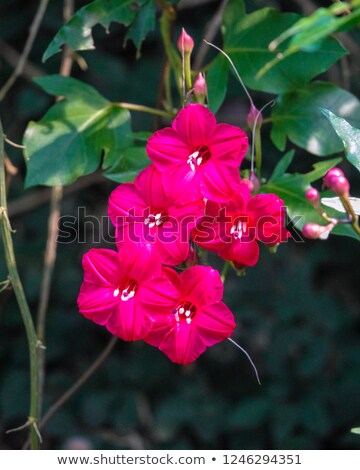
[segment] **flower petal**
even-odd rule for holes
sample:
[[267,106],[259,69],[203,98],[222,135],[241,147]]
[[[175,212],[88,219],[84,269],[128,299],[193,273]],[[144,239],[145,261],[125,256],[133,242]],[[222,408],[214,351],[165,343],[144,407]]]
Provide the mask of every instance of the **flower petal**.
[[223,295],[223,284],[221,280],[219,272],[208,266],[202,266],[198,265],[185,270],[180,275],[182,286],[182,294],[185,299],[189,300],[198,306],[201,306],[214,303],[215,302],[220,301]]
[[200,189],[201,177],[200,172],[193,171],[187,163],[185,163],[171,169],[163,172],[163,180],[166,193],[171,200],[179,204],[191,201],[196,201],[202,198]]
[[92,284],[93,283],[83,282],[81,286],[77,301],[80,313],[88,319],[99,325],[106,325],[109,318],[117,308],[118,300],[114,295],[114,287],[105,287]]
[[125,341],[131,341],[143,339],[150,330],[152,325],[152,321],[137,299],[138,291],[133,298],[126,301],[120,301],[117,309],[113,312],[106,325],[108,330],[113,334],[119,337]]
[[84,271],[84,281],[95,285],[107,287],[114,287],[119,280],[120,275],[118,253],[115,251],[107,249],[94,249],[94,248],[85,253],[82,259],[82,264]]
[[154,246],[148,243],[144,244],[137,244],[133,243],[131,244],[127,244],[122,247],[119,252],[119,262],[120,268],[126,275],[128,277],[140,283],[147,280],[160,276],[162,272],[161,262],[159,258],[154,255]]
[[240,241],[240,239],[234,239],[231,243],[227,244],[222,250],[218,252],[219,256],[227,260],[233,261],[237,265],[238,269],[246,266],[253,266],[257,263],[259,255],[259,246],[255,240],[244,241]]
[[187,144],[190,150],[188,157],[197,147],[205,145],[209,147],[210,141],[210,137],[214,131],[216,126],[216,120],[214,115],[205,107],[199,104],[189,104],[179,112],[173,123],[173,128],[181,139]]
[[149,209],[150,213],[153,213],[155,209],[159,211],[168,207],[169,203],[169,198],[166,196],[163,183],[162,175],[160,171],[156,169],[155,165],[151,165],[142,171],[141,171],[134,181],[135,186],[142,198],[147,205]]
[[214,130],[211,137],[211,143],[210,148],[212,159],[216,160],[224,164],[234,167],[239,167],[248,149],[248,139],[244,131],[239,128],[238,127],[226,124],[218,124]]
[[159,350],[168,356],[172,362],[180,364],[189,364],[198,358],[206,349],[206,345],[196,329],[192,324],[188,324],[185,322],[181,322],[174,326],[164,337],[162,341],[159,345]]
[[192,322],[192,323],[199,331],[204,343],[208,347],[230,337],[236,326],[233,314],[227,306],[222,302],[218,302],[211,305],[203,306],[196,314]]
[[230,199],[233,193],[234,188],[240,184],[240,174],[237,168],[235,169],[226,165],[222,165],[218,162],[211,159],[204,164],[204,168],[202,172],[202,179],[200,187],[202,195],[206,198],[213,201],[226,201]]
[[111,194],[109,199],[108,214],[113,224],[117,227],[125,226],[132,222],[135,217],[143,217],[147,206],[134,184],[130,183],[125,183],[118,186]]
[[182,136],[175,132],[170,126],[154,133],[149,139],[146,148],[147,154],[158,170],[164,171],[187,161],[188,157],[190,154],[187,143],[183,140]]

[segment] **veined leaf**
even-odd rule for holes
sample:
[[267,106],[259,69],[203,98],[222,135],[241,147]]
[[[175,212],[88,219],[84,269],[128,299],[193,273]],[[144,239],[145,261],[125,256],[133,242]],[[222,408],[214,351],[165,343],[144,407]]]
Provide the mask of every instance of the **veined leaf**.
[[357,129],[351,126],[346,120],[341,117],[337,116],[332,112],[326,109],[322,109],[323,114],[327,117],[336,133],[342,141],[345,150],[345,154],[347,159],[351,163],[360,171],[360,129]]
[[[94,43],[92,35],[92,29],[95,25],[100,24],[105,28],[109,28],[111,22],[117,22],[127,26],[134,24],[134,30],[130,32],[128,37],[135,40],[134,41],[138,48],[146,35],[153,26],[152,14],[154,13],[149,3],[153,4],[153,0],[96,0],[78,10],[75,14],[58,32],[47,48],[43,56],[43,61],[45,61],[53,55],[60,51],[62,46],[66,44],[75,50],[83,50],[94,49]],[[146,4],[146,12],[141,14],[141,10]],[[141,15],[140,19],[136,21],[138,15]]]
[[318,156],[323,156],[342,151],[342,145],[335,135],[330,133],[328,124],[320,109],[324,107],[351,120],[351,123],[360,125],[360,103],[354,95],[330,83],[324,82],[313,82],[308,85],[294,92],[279,97],[273,110],[271,120],[273,125],[271,133],[272,142],[281,150],[285,150],[287,138],[297,145]]
[[249,14],[242,15],[236,14],[238,10],[237,0],[229,2],[224,14],[223,32],[224,36],[224,50],[230,56],[246,85],[253,89],[277,94],[290,92],[302,87],[313,78],[327,69],[347,52],[335,38],[326,38],[318,49],[312,52],[300,51],[287,58],[272,68],[266,76],[260,79],[254,78],[262,67],[276,57],[277,52],[270,51],[268,46],[271,41],[296,23],[300,16],[292,13],[283,13],[271,8],[264,8]]
[[349,4],[345,2],[339,2],[327,8],[318,8],[312,15],[300,19],[288,29],[270,42],[269,46],[269,50],[274,52],[278,51],[279,45],[290,38],[285,49],[280,52],[258,72],[257,77],[261,77],[268,73],[272,68],[293,54],[299,51],[304,51],[315,52],[321,47],[325,38],[338,31],[342,31],[350,29],[356,26],[360,21],[360,9],[355,10],[349,14],[342,16],[336,16],[349,11]]
[[104,170],[115,165],[126,148],[132,145],[130,115],[128,111],[108,101],[92,88],[72,78],[66,78],[58,75],[36,78],[37,83],[47,92],[54,95],[65,96],[62,100],[52,106],[39,122],[30,122],[24,135],[25,159],[27,167],[26,186],[33,186],[38,184],[51,186],[69,184],[81,176],[95,171],[101,165]]

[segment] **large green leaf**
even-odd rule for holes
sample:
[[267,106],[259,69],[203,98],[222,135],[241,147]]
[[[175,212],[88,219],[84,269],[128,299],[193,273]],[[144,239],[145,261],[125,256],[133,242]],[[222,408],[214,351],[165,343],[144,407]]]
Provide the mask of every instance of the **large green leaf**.
[[269,45],[270,51],[278,51],[278,46],[291,37],[285,50],[278,54],[257,73],[259,77],[269,72],[270,69],[291,55],[301,50],[312,52],[318,50],[322,45],[324,39],[335,32],[347,30],[356,26],[360,20],[360,8],[344,16],[338,16],[344,13],[348,13],[349,9],[349,4],[344,2],[339,2],[327,8],[319,8],[311,15],[301,19],[275,39]]
[[336,115],[330,111],[326,109],[322,109],[323,114],[327,117],[336,133],[342,141],[345,151],[346,158],[360,171],[360,130],[353,127],[344,119]]
[[155,4],[154,0],[148,0],[142,7],[128,31],[126,35],[125,40],[131,39],[135,45],[137,49],[137,58],[140,54],[140,47],[148,32],[153,30],[155,26]]
[[125,149],[119,156],[118,162],[107,170],[103,175],[107,178],[118,183],[132,182],[142,169],[151,164],[151,162],[147,156],[145,145],[142,146],[132,146]]
[[258,71],[275,57],[277,52],[270,51],[268,47],[271,41],[293,25],[299,19],[298,15],[291,13],[283,13],[271,8],[260,9],[251,14],[241,15],[237,13],[239,7],[236,1],[231,1],[225,11],[223,27],[225,52],[229,54],[246,85],[253,89],[273,93],[285,93],[296,90],[304,85],[313,78],[327,69],[346,53],[344,49],[335,38],[327,38],[317,50],[310,52],[300,51],[285,59],[271,69],[266,76],[260,79],[255,78]]
[[[267,183],[261,187],[261,191],[265,193],[276,193],[284,202],[290,219],[293,223],[295,228],[301,230],[305,223],[312,222],[318,223],[326,226],[326,222],[314,208],[306,199],[305,194],[311,183],[324,176],[329,169],[337,165],[341,160],[340,158],[323,161],[314,164],[313,170],[306,174],[292,173],[294,174],[286,173],[286,168],[292,161],[291,154],[287,153],[279,163],[274,173]],[[349,225],[342,225],[335,228],[332,233],[349,236],[355,238],[360,239]],[[329,215],[335,217],[343,217],[343,214],[333,209],[325,208]]]
[[221,54],[216,57],[216,58],[208,72],[206,76],[206,80],[208,89],[209,109],[214,113],[216,113],[220,107],[225,98],[227,87],[229,67],[229,64],[226,58]]
[[[94,49],[94,43],[92,35],[92,29],[95,25],[100,24],[106,28],[109,28],[111,22],[117,22],[127,26],[134,24],[134,30],[128,33],[130,38],[134,40],[138,48],[148,31],[153,28],[153,17],[154,13],[152,4],[154,0],[96,0],[78,10],[75,14],[58,32],[47,48],[43,56],[43,62],[61,50],[60,49],[65,43],[75,50],[83,50]],[[146,11],[142,14],[142,9],[146,4]],[[138,22],[136,17],[141,14]]]
[[279,97],[273,110],[271,119],[273,124],[271,135],[273,142],[280,150],[285,150],[287,137],[295,144],[318,156],[328,155],[342,150],[342,145],[336,135],[330,132],[328,122],[321,112],[320,108],[327,108],[350,119],[352,123],[360,125],[360,103],[354,95],[332,84],[324,82],[314,82],[296,91]]
[[36,78],[37,83],[47,92],[54,95],[66,97],[51,107],[39,122],[30,122],[24,135],[25,157],[27,168],[26,187],[40,184],[52,186],[69,184],[81,176],[95,171],[100,165],[102,160],[102,168],[107,169],[116,165],[124,150],[132,144],[130,115],[128,111],[106,100],[91,87],[71,78],[66,78],[58,75]]

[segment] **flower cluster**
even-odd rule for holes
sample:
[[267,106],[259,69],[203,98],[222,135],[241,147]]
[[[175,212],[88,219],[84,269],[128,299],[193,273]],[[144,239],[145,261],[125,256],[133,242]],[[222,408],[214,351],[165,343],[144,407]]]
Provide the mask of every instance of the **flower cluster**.
[[[277,196],[270,194],[251,195],[250,181],[240,179],[239,167],[249,147],[246,135],[239,127],[217,123],[213,114],[202,104],[190,104],[181,110],[171,126],[155,132],[148,142],[147,152],[152,164],[140,173],[133,183],[122,184],[113,191],[109,200],[109,215],[116,230],[117,252],[106,249],[92,249],[83,257],[84,279],[78,299],[79,310],[87,318],[107,328],[110,332],[126,341],[141,340],[157,347],[176,363],[187,364],[193,361],[208,347],[230,337],[235,327],[234,316],[222,301],[223,285],[219,272],[208,266],[194,265],[196,259],[191,243],[208,250],[217,252],[219,256],[234,263],[237,268],[254,265],[258,261],[259,251],[258,241],[271,247],[287,239],[288,233],[284,227],[284,204]],[[184,263],[189,267],[179,274],[174,268]]]

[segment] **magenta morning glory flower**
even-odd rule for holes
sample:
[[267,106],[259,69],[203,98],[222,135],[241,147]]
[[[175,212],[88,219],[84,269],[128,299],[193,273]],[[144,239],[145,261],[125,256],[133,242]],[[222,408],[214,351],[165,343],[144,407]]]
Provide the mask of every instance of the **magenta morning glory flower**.
[[177,292],[169,281],[162,274],[161,262],[152,256],[152,251],[148,245],[132,245],[125,247],[118,252],[106,249],[92,249],[85,254],[83,258],[84,280],[82,284],[78,298],[78,306],[81,313],[90,320],[106,327],[108,331],[126,341],[141,340],[151,329],[153,325],[152,315],[166,314],[173,304],[173,299]]
[[219,256],[226,260],[233,261],[237,268],[242,268],[248,266],[253,266],[258,262],[259,250],[258,240],[270,247],[285,241],[290,235],[285,226],[285,209],[283,201],[276,194],[259,194],[252,197],[247,181],[243,180],[228,202],[222,204],[210,201],[206,204],[206,213],[192,233],[194,242],[205,249],[217,252]]
[[232,188],[238,184],[240,180],[238,169],[246,153],[248,146],[248,140],[246,134],[240,128],[226,124],[217,124],[215,117],[207,108],[199,104],[190,104],[181,110],[171,126],[158,131],[149,139],[147,146],[147,154],[158,170],[162,171],[165,188],[168,194],[179,200],[186,200],[197,199],[201,196],[214,201],[226,201],[232,192]]
[[153,327],[144,339],[148,343],[159,348],[164,353],[175,363],[184,364],[191,363],[209,347],[231,336],[235,327],[234,317],[228,307],[221,301],[223,294],[223,285],[218,271],[206,266],[195,266],[183,271],[180,275],[170,268],[164,268],[164,272],[174,288],[176,293],[173,298],[173,306],[164,315],[162,312],[155,316]]
[[189,236],[191,231],[204,211],[204,203],[202,199],[182,204],[176,203],[165,194],[161,173],[152,164],[138,175],[133,184],[127,183],[120,185],[112,192],[109,202],[109,216],[116,229],[116,239],[118,246],[133,242],[150,244],[154,251],[154,256],[159,256],[163,264],[176,265],[185,261],[189,252]]

